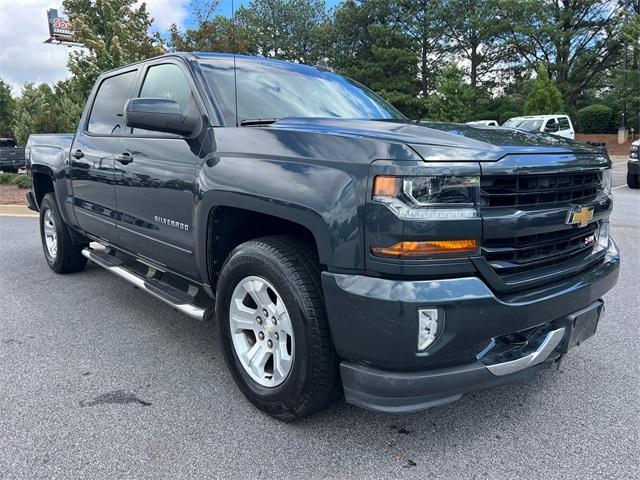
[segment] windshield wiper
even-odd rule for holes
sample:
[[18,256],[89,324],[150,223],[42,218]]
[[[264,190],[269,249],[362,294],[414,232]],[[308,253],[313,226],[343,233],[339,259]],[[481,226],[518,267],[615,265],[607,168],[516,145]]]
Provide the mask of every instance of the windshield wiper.
[[280,119],[278,118],[259,118],[255,119],[244,119],[240,121],[240,126],[252,126],[267,125],[272,124],[278,121]]

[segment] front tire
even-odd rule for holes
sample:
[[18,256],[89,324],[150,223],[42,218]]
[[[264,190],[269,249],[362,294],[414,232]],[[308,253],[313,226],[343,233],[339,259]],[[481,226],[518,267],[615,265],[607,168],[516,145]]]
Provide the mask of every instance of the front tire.
[[636,175],[629,173],[627,173],[627,184],[629,188],[634,189],[639,189],[640,187],[640,175]]
[[338,360],[331,339],[322,296],[319,263],[312,246],[294,237],[281,236],[261,238],[241,244],[229,256],[221,272],[217,286],[216,313],[223,352],[234,379],[245,396],[259,409],[281,420],[290,421],[307,416],[323,408],[338,396]]
[[53,193],[49,193],[44,196],[40,206],[40,230],[45,259],[50,268],[55,272],[61,274],[70,273],[84,270],[87,260],[82,254],[82,249],[88,245],[88,243],[79,244],[73,242],[70,234],[66,225],[63,221],[61,216]]

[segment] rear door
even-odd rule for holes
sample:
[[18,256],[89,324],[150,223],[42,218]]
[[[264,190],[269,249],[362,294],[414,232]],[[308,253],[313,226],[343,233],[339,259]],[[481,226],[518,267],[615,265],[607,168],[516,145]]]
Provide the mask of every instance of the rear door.
[[[194,221],[196,186],[195,175],[202,139],[186,139],[177,135],[134,129],[120,144],[119,158],[126,157],[126,162],[117,161],[115,173],[116,181],[115,189],[118,208],[118,233],[120,245],[137,254],[167,266],[172,270],[190,276],[196,271],[194,256]],[[190,73],[180,60],[164,58],[147,64],[142,75],[142,81],[133,97],[164,98],[175,100],[183,111],[201,115],[203,109]]]
[[116,207],[114,181],[114,156],[119,150],[119,144],[125,129],[123,123],[124,106],[135,83],[138,72],[136,68],[104,78],[99,84],[88,115],[83,119],[71,147],[70,158],[70,171],[73,194],[74,209],[79,226],[85,231],[109,242],[117,242],[116,225]]
[[560,136],[571,139],[575,139],[575,133],[572,125],[569,118],[565,116],[558,117],[559,129],[557,134]]

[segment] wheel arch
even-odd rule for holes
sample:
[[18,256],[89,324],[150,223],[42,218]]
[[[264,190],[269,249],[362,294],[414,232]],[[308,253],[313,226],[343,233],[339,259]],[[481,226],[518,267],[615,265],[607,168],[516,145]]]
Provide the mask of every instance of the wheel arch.
[[261,209],[254,209],[242,208],[234,205],[218,204],[210,208],[207,213],[206,222],[205,251],[201,253],[206,259],[206,278],[214,290],[221,269],[225,260],[231,251],[240,244],[253,239],[267,236],[282,235],[291,235],[302,239],[312,245],[316,252],[321,265],[327,265],[330,261],[332,254],[327,231],[327,236],[323,237],[322,220],[320,216],[309,213],[301,215],[297,214],[294,219],[277,211],[266,212]]

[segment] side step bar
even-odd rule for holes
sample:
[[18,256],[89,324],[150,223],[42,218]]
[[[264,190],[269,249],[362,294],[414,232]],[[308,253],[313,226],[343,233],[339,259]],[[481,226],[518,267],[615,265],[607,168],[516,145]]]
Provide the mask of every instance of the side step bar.
[[126,268],[121,261],[109,254],[89,248],[83,248],[82,255],[102,267],[122,278],[142,290],[157,298],[177,310],[197,320],[203,320],[205,317],[205,308],[193,304],[189,295],[158,280],[146,278]]

